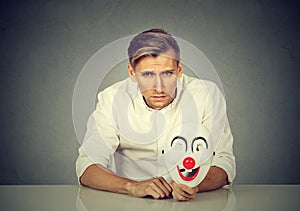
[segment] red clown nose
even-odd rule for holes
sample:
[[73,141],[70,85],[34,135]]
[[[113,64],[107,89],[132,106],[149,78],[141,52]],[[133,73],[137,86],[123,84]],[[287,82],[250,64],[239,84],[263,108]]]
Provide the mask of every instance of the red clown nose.
[[183,166],[187,169],[189,170],[194,168],[195,164],[195,160],[191,157],[186,157],[183,161]]

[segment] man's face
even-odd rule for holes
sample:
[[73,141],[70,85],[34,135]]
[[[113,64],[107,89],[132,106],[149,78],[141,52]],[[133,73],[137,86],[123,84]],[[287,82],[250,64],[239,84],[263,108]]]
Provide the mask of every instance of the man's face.
[[152,109],[159,110],[170,104],[173,100],[176,94],[177,79],[182,76],[182,68],[181,61],[177,66],[177,62],[174,59],[174,51],[172,50],[167,51],[167,52],[156,57],[146,57],[140,60],[134,69],[129,63],[128,67],[129,75],[133,81],[137,82],[140,90],[142,94],[147,105]]

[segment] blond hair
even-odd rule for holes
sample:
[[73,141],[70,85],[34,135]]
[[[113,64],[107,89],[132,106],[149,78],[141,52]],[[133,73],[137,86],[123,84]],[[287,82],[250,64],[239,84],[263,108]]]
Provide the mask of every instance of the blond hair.
[[143,58],[151,56],[151,57],[155,57],[161,54],[166,52],[171,49],[173,49],[175,54],[175,58],[172,58],[177,61],[177,65],[180,60],[180,50],[178,44],[174,38],[172,36],[162,29],[151,29],[146,31],[142,32],[137,35],[132,39],[128,48],[128,53],[129,61],[133,68],[137,65],[139,61]]

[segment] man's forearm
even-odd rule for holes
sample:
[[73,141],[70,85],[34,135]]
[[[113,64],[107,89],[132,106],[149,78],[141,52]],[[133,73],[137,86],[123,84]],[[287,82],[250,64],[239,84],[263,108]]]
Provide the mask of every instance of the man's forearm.
[[197,192],[201,192],[214,190],[222,187],[227,184],[228,184],[228,180],[227,173],[221,168],[214,166],[212,166],[209,171],[205,178],[197,187]]
[[128,179],[119,177],[111,172],[110,172],[103,167],[99,166],[100,165],[93,164],[88,167],[80,178],[80,182],[82,185],[90,187],[96,189],[102,190],[119,193],[129,194],[128,186],[132,181]]
[[133,196],[138,197],[151,196],[156,199],[168,197],[171,192],[172,188],[166,181],[163,177],[153,178],[148,180],[140,181],[135,181],[125,178],[120,177],[111,172],[105,168],[99,165],[93,164],[87,168],[83,174],[80,178],[80,181],[82,185],[97,189],[102,190],[118,193],[129,194]]

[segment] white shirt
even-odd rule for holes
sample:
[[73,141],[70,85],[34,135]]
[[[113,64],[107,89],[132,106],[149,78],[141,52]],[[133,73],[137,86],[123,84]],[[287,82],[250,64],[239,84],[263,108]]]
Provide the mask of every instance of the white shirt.
[[[160,161],[160,157],[170,149],[170,144],[174,137],[182,134],[189,140],[195,136],[194,132],[189,132],[191,128],[196,127],[200,124],[205,126],[210,132],[212,136],[212,142],[214,154],[212,161],[212,166],[217,166],[225,170],[228,176],[229,183],[233,181],[236,173],[235,160],[233,153],[233,139],[227,117],[226,112],[226,104],[223,95],[215,84],[211,82],[190,77],[183,74],[177,86],[177,93],[176,97],[171,104],[158,111],[150,108],[145,103],[136,83],[131,81],[129,77],[123,81],[118,82],[99,93],[96,109],[89,118],[87,125],[87,130],[82,145],[79,149],[79,154],[76,164],[76,170],[78,178],[81,176],[87,167],[93,164],[99,164],[111,170],[120,176],[132,179],[140,180],[152,178],[158,176],[170,177],[168,171]],[[187,125],[188,130],[184,130],[184,125]],[[189,141],[186,148],[191,148]]]

